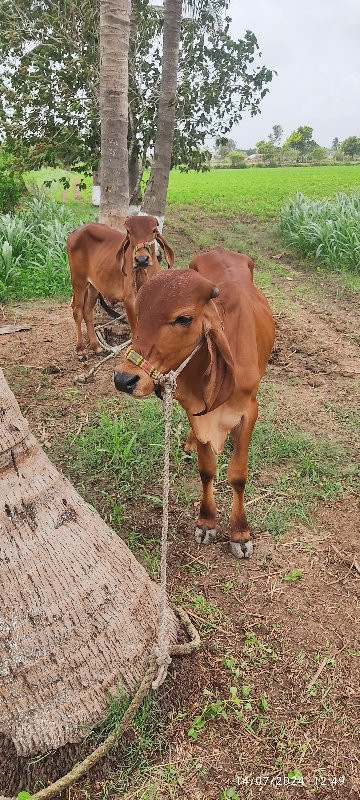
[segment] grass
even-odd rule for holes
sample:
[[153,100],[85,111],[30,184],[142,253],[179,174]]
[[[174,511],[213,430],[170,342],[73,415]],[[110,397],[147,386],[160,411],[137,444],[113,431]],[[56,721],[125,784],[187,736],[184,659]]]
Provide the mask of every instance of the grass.
[[[176,211],[185,207],[196,208],[198,212],[213,216],[234,216],[241,214],[262,219],[273,218],[289,198],[297,193],[301,192],[311,198],[321,198],[331,196],[339,192],[349,193],[360,189],[360,165],[348,166],[261,168],[254,168],[243,170],[214,170],[204,173],[191,172],[183,173],[178,170],[172,170],[170,177],[168,199],[168,211]],[[80,174],[47,168],[36,172],[26,173],[25,180],[28,187],[34,184],[43,185],[45,180],[57,179],[48,190],[56,200],[75,205],[81,201],[84,206],[90,202],[91,186],[91,179],[86,177],[87,189],[80,193],[74,190],[81,177]],[[70,190],[64,190],[58,179],[67,176],[71,182]]]
[[205,212],[213,216],[221,215],[228,216],[242,214],[267,220],[277,214],[289,197],[300,191],[312,198],[320,198],[330,196],[338,192],[351,192],[360,188],[360,166],[348,167],[344,166],[338,167],[324,167],[287,167],[279,169],[215,170],[205,173],[181,173],[176,170],[171,173],[168,198],[169,210],[173,210],[187,206],[191,207],[196,206],[199,212]]
[[[74,441],[75,458],[71,468],[74,474],[90,475],[104,480],[107,486],[109,477],[118,499],[118,510],[129,497],[133,503],[141,499],[150,509],[161,506],[162,491],[160,482],[154,481],[154,475],[162,474],[164,427],[164,422],[161,404],[158,399],[152,397],[143,401],[124,400],[120,408],[117,400],[112,400],[101,407],[93,421]],[[185,435],[186,425],[183,412],[177,404],[174,409],[172,447],[173,475],[177,496],[181,495],[182,487],[179,483],[179,465],[186,459],[182,449],[182,440]],[[86,490],[86,480],[81,489]]]
[[0,302],[12,299],[29,299],[45,297],[60,297],[69,296],[71,288],[70,276],[65,244],[67,236],[79,223],[79,213],[74,213],[71,207],[64,206],[40,193],[29,197],[19,213],[15,215],[8,214],[0,216]]
[[[133,735],[122,749],[120,762],[122,768],[117,768],[112,772],[110,777],[101,787],[101,795],[104,800],[111,795],[127,791],[132,785],[142,783],[151,772],[154,758],[160,757],[166,747],[165,732],[165,724],[157,698],[151,692],[145,698],[135,716],[132,726]],[[120,692],[110,695],[108,701],[108,712],[104,723],[97,733],[101,742],[114,728],[119,725],[131,700]]]
[[280,234],[284,242],[290,245],[303,255],[311,255],[335,271],[351,270],[360,274],[360,192],[349,196],[340,192],[333,199],[311,200],[299,194],[282,208],[280,216]]
[[[157,538],[151,531],[159,532],[161,525],[159,513],[162,507],[162,487],[164,423],[161,403],[155,397],[142,401],[123,401],[120,409],[118,401],[114,400],[102,405],[79,436],[69,435],[63,443],[59,443],[56,455],[63,463],[70,448],[73,457],[67,467],[70,475],[77,483],[77,487],[87,500],[95,505],[105,519],[115,530],[123,532],[126,527],[128,545],[154,579],[159,575],[159,547]],[[174,408],[173,421],[171,481],[172,485],[172,502],[189,504],[194,500],[196,480],[188,482],[189,469],[182,445],[188,427],[182,409],[176,404]],[[78,475],[85,476],[79,484]]]
[[[158,549],[156,537],[151,533],[152,527],[159,528],[159,513],[162,503],[163,416],[160,402],[153,397],[142,401],[127,400],[122,404],[120,414],[116,400],[102,406],[79,436],[65,441],[62,446],[72,452],[72,460],[68,467],[71,477],[84,476],[78,488],[85,498],[94,503],[100,512],[116,530],[128,529],[128,543],[153,576],[158,574]],[[349,469],[347,456],[339,446],[325,439],[319,441],[304,433],[286,420],[280,422],[276,419],[274,406],[266,400],[266,388],[261,406],[263,418],[256,423],[249,454],[249,477],[246,490],[246,499],[252,501],[248,517],[253,527],[280,536],[297,520],[311,525],[317,505],[323,501],[332,501],[343,496],[352,485],[356,476],[356,467]],[[182,448],[188,425],[184,411],[175,403],[173,422],[171,475],[173,516],[170,523],[175,526],[178,503],[191,508],[201,492],[195,454],[185,458]],[[227,466],[231,451],[228,442],[224,454],[219,458],[217,476],[217,495],[221,519],[229,514],[231,494],[227,479]],[[271,478],[264,483],[261,479],[263,469]]]
[[[36,171],[32,171],[24,173],[24,178],[25,184],[30,192],[39,189],[44,191],[59,203],[65,203],[77,208],[79,205],[85,207],[86,212],[91,207],[92,183],[92,178],[79,173],[62,169],[47,167]],[[86,183],[86,188],[79,191],[78,185]],[[70,186],[65,188],[64,181],[70,183]],[[46,185],[51,182],[50,186]]]
[[224,618],[220,610],[217,606],[210,602],[201,594],[192,592],[188,590],[184,590],[177,596],[173,600],[175,604],[184,606],[189,612],[193,612],[201,636],[204,637],[215,632],[220,623]]

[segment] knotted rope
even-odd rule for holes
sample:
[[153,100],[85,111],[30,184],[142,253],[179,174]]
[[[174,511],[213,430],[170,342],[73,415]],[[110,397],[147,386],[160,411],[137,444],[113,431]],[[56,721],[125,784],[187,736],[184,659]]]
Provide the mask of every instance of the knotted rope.
[[[171,425],[173,405],[173,399],[176,389],[176,379],[203,344],[202,340],[192,352],[180,365],[176,370],[163,374],[154,369],[140,356],[142,362],[141,367],[149,374],[156,373],[156,382],[163,386],[163,409],[165,421],[164,446],[163,508],[161,550],[160,587],[159,622],[157,643],[154,649],[154,653],[158,667],[158,673],[152,684],[153,689],[159,688],[166,678],[168,668],[171,662],[170,654],[166,636],[167,583],[168,522],[169,518],[170,459],[171,431]],[[140,355],[131,350],[127,354],[128,359],[133,361],[132,354],[138,356]]]

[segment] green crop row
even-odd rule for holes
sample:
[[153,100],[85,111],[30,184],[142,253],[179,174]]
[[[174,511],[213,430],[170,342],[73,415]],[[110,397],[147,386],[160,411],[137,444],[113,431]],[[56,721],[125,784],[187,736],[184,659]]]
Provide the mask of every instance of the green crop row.
[[333,199],[311,200],[300,193],[283,207],[280,216],[280,234],[284,242],[290,245],[302,254],[314,256],[330,268],[337,271],[349,270],[360,273],[360,192],[349,195],[339,193]]

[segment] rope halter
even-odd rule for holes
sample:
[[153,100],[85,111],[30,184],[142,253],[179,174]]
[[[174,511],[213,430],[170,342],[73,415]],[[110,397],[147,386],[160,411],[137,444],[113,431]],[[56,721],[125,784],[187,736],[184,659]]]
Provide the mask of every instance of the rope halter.
[[[136,255],[139,250],[143,249],[147,250],[150,260],[152,257],[152,251],[151,249],[152,245],[155,245],[155,239],[153,239],[153,240],[145,242],[139,242],[134,246],[133,251],[133,257],[135,260],[136,256]],[[137,267],[137,269],[143,268],[141,267]]]
[[173,395],[176,390],[176,379],[193,357],[199,350],[204,342],[204,338],[202,337],[199,343],[190,354],[179,366],[176,370],[171,370],[164,374],[151,365],[151,363],[138,353],[131,347],[129,347],[124,358],[139,367],[151,377],[155,384],[160,384],[165,388],[170,385],[171,389]]

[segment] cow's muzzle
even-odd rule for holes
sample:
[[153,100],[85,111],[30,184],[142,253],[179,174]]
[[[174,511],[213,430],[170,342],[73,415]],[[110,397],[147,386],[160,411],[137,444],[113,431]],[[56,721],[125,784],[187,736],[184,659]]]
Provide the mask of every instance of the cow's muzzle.
[[124,392],[128,394],[132,394],[139,379],[138,375],[131,374],[124,372],[114,372],[114,382],[115,388],[119,391]]
[[149,257],[148,255],[144,255],[142,256],[135,256],[135,268],[137,269],[141,269],[146,268],[149,264]]

